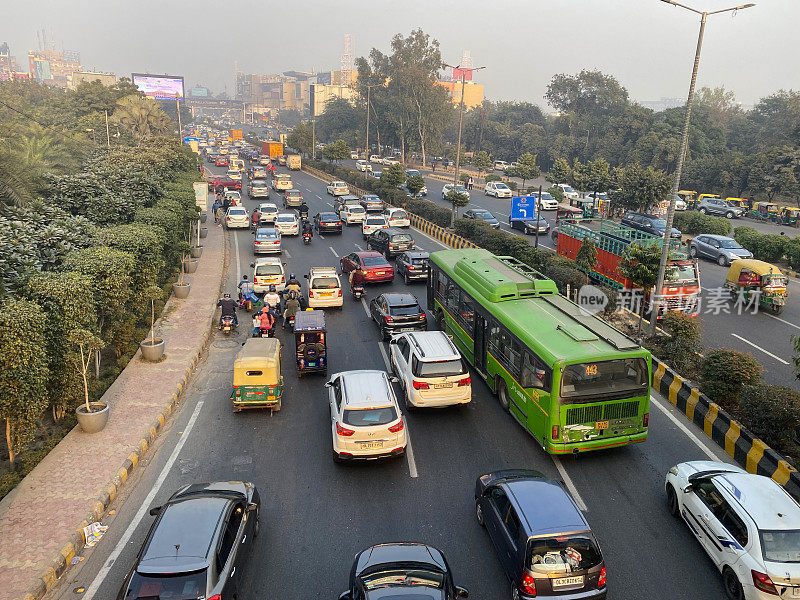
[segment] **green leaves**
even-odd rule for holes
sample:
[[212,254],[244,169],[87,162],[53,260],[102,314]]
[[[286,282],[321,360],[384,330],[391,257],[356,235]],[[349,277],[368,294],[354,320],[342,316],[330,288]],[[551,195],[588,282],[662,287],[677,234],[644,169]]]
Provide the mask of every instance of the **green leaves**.
[[338,161],[345,160],[350,158],[350,150],[347,144],[343,139],[340,139],[331,144],[327,144],[323,149],[323,156],[330,161]]
[[406,178],[406,175],[402,165],[398,164],[390,165],[382,170],[380,181],[384,185],[390,188],[394,189],[405,182]]
[[412,196],[417,195],[424,186],[425,188],[425,183],[424,178],[420,175],[414,175],[407,178],[405,182],[407,188]]

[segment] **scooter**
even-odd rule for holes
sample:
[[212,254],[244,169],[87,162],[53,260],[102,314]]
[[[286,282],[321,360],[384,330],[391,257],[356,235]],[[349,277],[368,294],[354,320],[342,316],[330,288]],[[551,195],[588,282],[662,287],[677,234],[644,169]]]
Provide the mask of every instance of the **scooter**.
[[234,320],[232,316],[224,316],[221,318],[220,329],[225,335],[230,335],[236,327]]
[[258,333],[252,337],[271,338],[275,336],[274,331],[274,325],[273,328],[259,328]]
[[311,241],[311,234],[308,232],[304,232],[302,236],[304,245],[309,245]]
[[360,300],[363,296],[365,291],[363,285],[357,284],[352,286],[351,287],[351,291],[352,295],[355,300]]

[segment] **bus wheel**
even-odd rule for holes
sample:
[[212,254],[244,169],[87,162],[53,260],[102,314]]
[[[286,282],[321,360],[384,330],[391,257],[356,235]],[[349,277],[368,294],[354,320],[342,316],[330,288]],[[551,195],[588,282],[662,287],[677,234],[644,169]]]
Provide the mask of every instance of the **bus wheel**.
[[508,412],[510,407],[510,400],[508,394],[507,388],[503,379],[499,379],[496,385],[498,399],[500,404],[503,409]]

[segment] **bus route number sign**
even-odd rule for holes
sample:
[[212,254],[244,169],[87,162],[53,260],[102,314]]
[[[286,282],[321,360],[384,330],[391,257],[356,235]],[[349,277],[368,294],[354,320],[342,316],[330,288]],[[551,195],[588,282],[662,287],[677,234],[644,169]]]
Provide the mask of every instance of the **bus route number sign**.
[[591,364],[586,366],[586,375],[589,376],[596,376],[598,373],[598,368],[597,364]]

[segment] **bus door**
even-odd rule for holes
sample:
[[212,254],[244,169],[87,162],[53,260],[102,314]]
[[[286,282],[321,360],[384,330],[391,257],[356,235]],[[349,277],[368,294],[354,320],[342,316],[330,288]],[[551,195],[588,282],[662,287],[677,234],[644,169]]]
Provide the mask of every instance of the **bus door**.
[[476,312],[474,320],[474,333],[473,337],[474,343],[474,367],[485,379],[486,375],[486,322],[482,315]]

